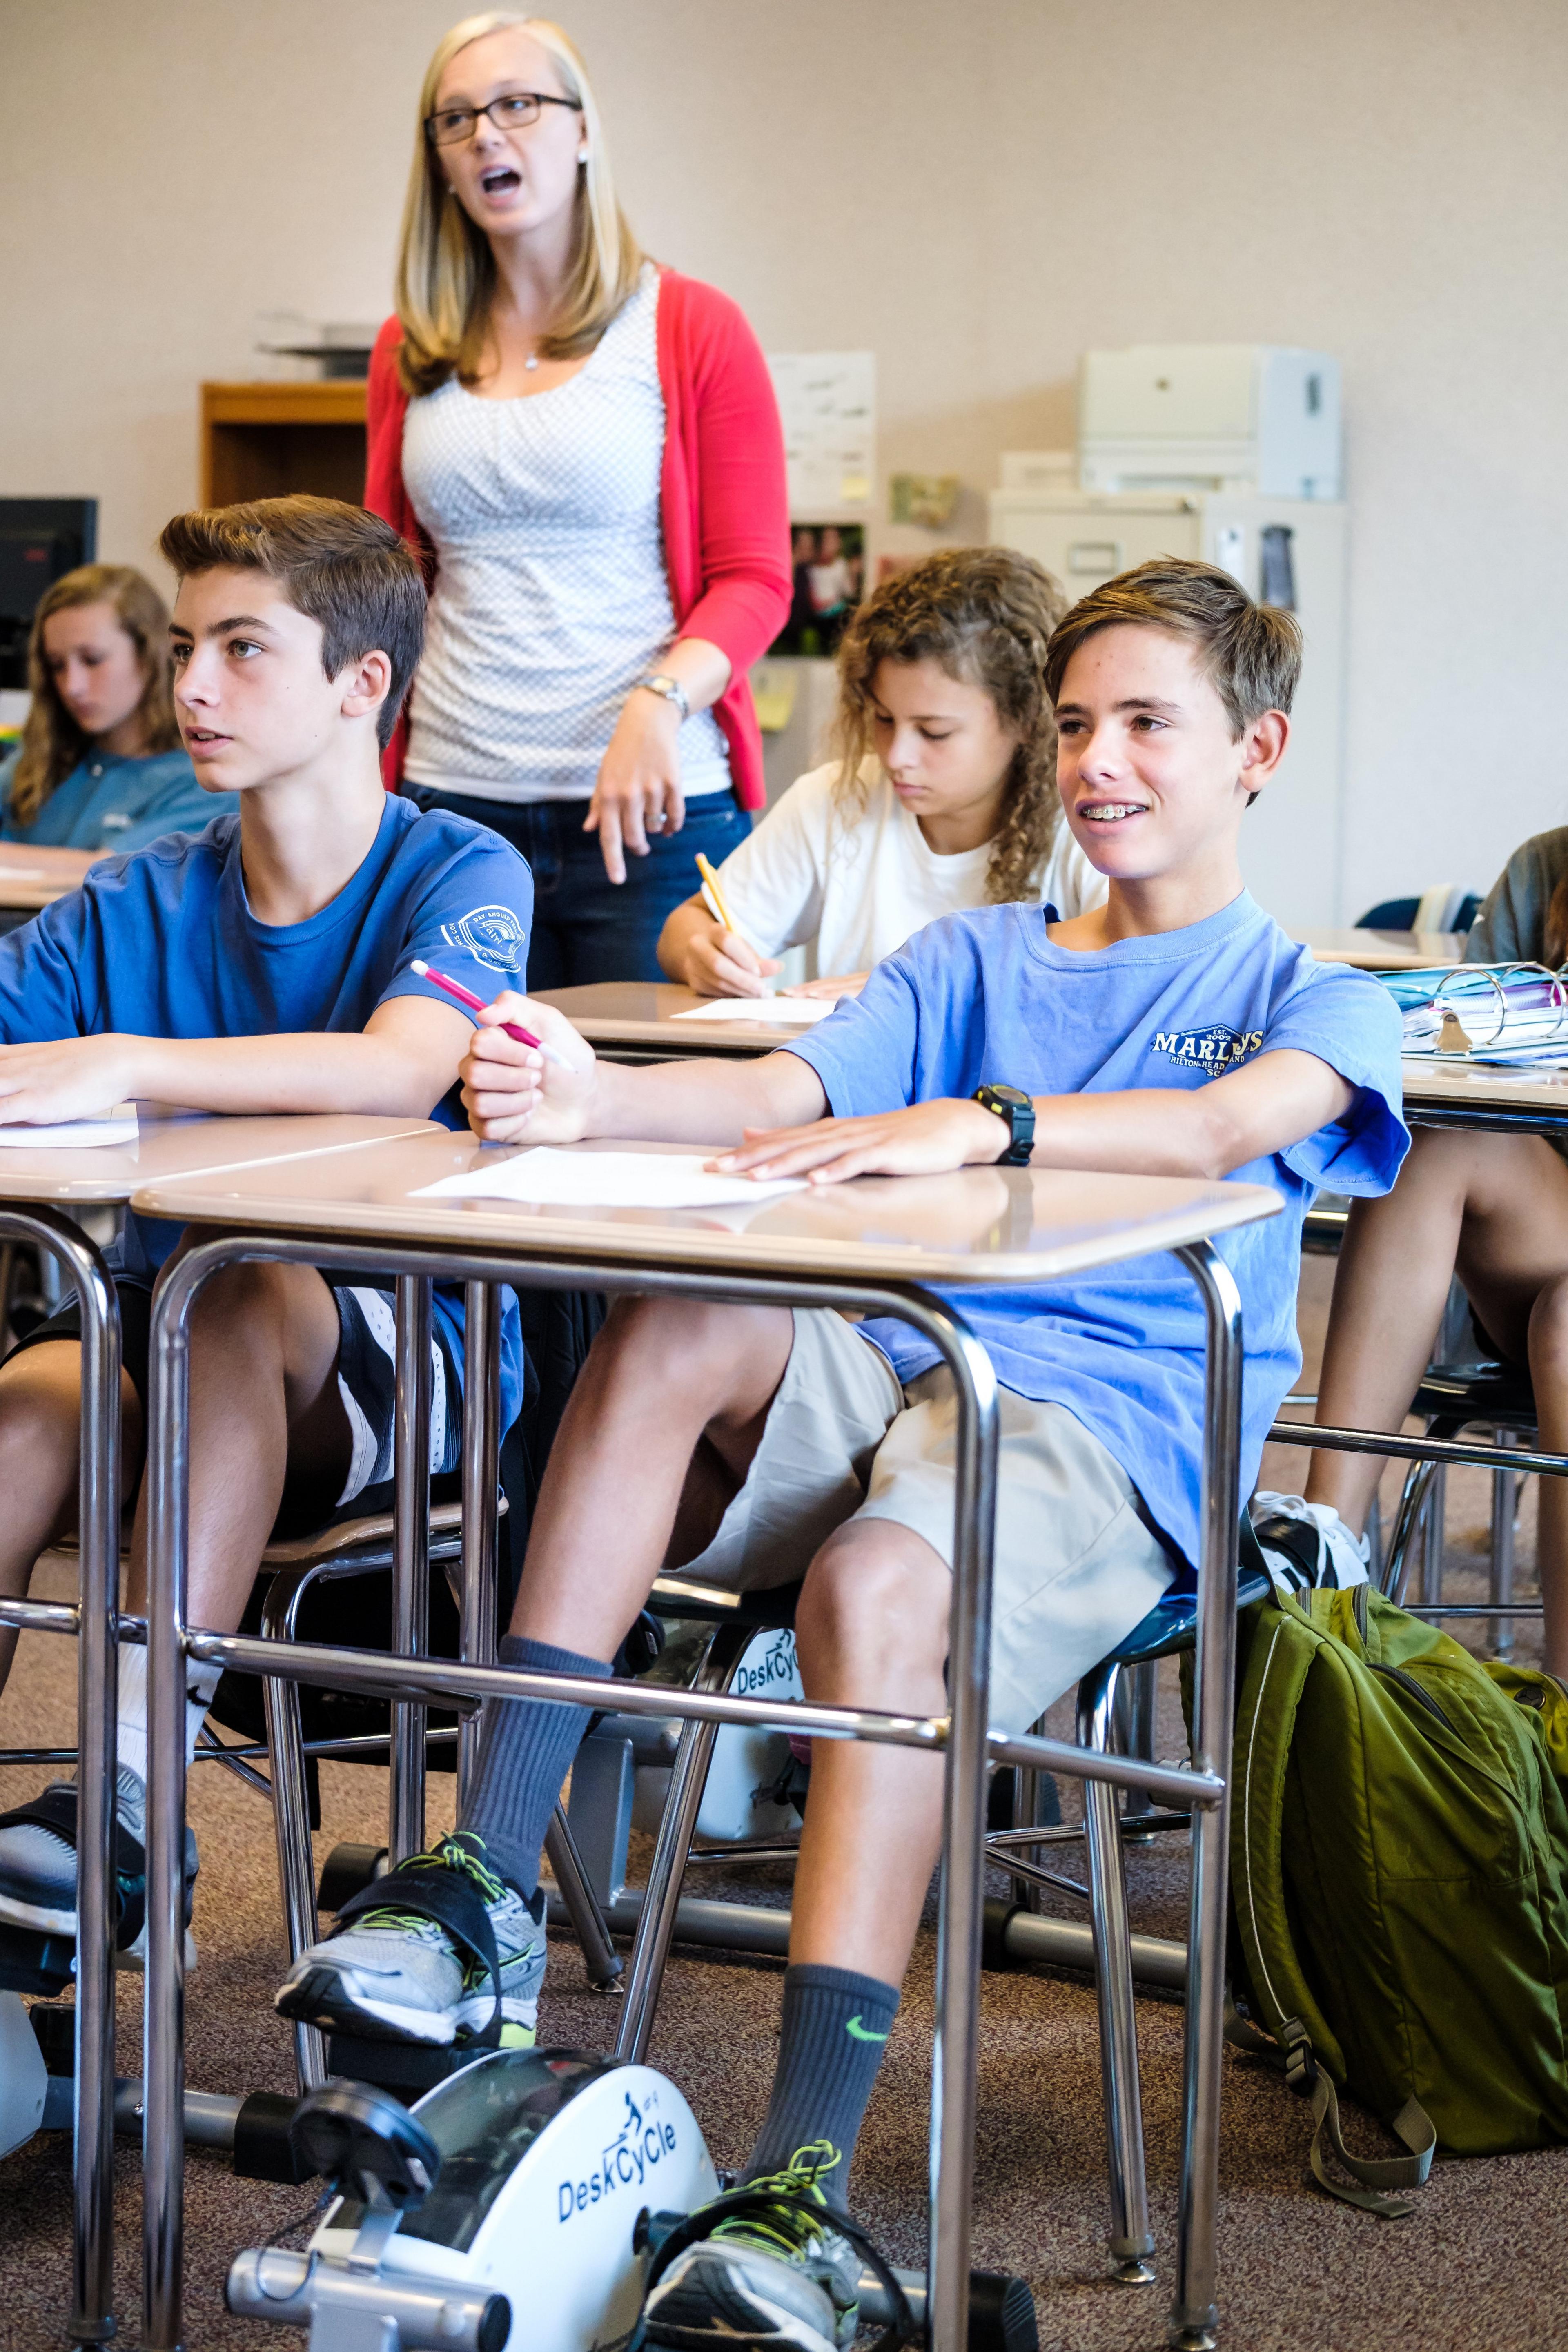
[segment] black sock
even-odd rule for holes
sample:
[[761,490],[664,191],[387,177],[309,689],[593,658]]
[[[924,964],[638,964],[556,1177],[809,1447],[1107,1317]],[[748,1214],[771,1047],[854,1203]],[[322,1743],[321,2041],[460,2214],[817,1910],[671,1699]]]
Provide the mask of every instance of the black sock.
[[834,2205],[847,2210],[847,2179],[863,2116],[898,2008],[899,1990],[873,1978],[831,1966],[805,1965],[786,1968],[778,2057],[768,2113],[744,2177],[751,2180],[785,2168],[798,2149],[826,2139],[838,2153],[839,2161],[820,2178],[819,2185]]
[[[580,1706],[536,1700],[492,1700],[486,1704],[484,1743],[458,1826],[482,1835],[493,1866],[530,1899],[537,1890],[542,1840],[568,1769],[584,1734],[591,1710]],[[602,1661],[525,1637],[508,1635],[500,1641],[498,1664],[606,1679],[612,1668]]]

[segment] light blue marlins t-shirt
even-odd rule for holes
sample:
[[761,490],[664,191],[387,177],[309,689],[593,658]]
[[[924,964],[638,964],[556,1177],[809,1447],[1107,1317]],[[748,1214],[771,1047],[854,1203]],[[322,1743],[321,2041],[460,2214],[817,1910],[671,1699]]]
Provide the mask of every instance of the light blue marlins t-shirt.
[[[108,1033],[185,1039],[310,1032],[360,1033],[381,1003],[406,994],[452,1001],[407,968],[414,958],[430,961],[487,1000],[509,984],[522,988],[532,909],[532,880],[525,861],[494,832],[449,813],[421,813],[410,800],[389,793],[372,849],[342,890],[314,916],[294,926],[264,926],[251,914],[243,883],[238,814],[220,816],[197,834],[175,834],[92,867],[80,888],[47,907],[27,924],[0,939],[0,1041],[16,1043]],[[179,1226],[131,1216],[113,1256],[118,1271],[150,1282],[178,1240]],[[518,1304],[507,1291],[501,1343],[502,1427],[510,1427],[521,1403],[524,1370]],[[460,1286],[437,1286],[434,1307],[462,1365],[463,1297]],[[463,1116],[443,1102],[431,1114],[440,1123],[461,1129]]]
[[[935,1097],[968,1097],[982,1082],[1008,1083],[1036,1096],[1165,1087],[1187,1092],[1268,1051],[1293,1047],[1317,1055],[1358,1089],[1346,1117],[1288,1150],[1234,1170],[1230,1181],[1272,1185],[1286,1204],[1279,1216],[1215,1238],[1241,1288],[1245,1355],[1242,1495],[1255,1483],[1266,1433],[1300,1368],[1296,1312],[1300,1222],[1317,1187],[1374,1196],[1390,1188],[1410,1142],[1400,1114],[1400,1020],[1392,998],[1376,982],[1345,968],[1318,965],[1245,893],[1218,913],[1189,928],[1086,953],[1054,946],[1046,933],[1055,909],[1015,905],[955,914],[928,925],[873,971],[861,993],[787,1048],[818,1072],[836,1116],[868,1115]],[[987,1348],[1000,1382],[1027,1398],[1060,1402],[1100,1437],[1139,1488],[1152,1520],[1189,1561],[1197,1559],[1205,1322],[1197,1288],[1169,1252],[1040,1288],[947,1292]],[[940,1360],[934,1347],[903,1322],[879,1318],[858,1327],[907,1382]]]

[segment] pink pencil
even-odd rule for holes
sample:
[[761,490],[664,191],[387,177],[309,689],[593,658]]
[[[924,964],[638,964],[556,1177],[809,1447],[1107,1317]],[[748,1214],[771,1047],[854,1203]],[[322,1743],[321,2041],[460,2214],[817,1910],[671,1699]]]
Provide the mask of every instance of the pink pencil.
[[[469,1009],[476,1011],[488,1010],[484,1001],[463,985],[418,960],[413,960],[410,968],[415,974],[426,978]],[[564,1057],[520,1024],[507,1022],[500,1024],[513,1040],[540,1052],[545,1060],[569,1071],[573,1066]]]

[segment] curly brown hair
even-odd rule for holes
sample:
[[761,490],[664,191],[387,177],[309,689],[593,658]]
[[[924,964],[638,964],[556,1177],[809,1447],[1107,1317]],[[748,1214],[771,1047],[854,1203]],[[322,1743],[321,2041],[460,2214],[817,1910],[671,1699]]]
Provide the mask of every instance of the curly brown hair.
[[873,745],[872,683],[881,662],[934,661],[946,675],[988,694],[1003,728],[1019,737],[1008,777],[1001,824],[991,843],[986,897],[993,903],[1028,899],[1034,895],[1061,814],[1056,782],[1057,733],[1044,680],[1046,646],[1068,606],[1060,583],[1034,559],[1005,548],[945,549],[922,559],[884,582],[853,614],[838,651],[840,690],[835,740],[840,764],[834,797],[852,808],[868,791],[861,769]]

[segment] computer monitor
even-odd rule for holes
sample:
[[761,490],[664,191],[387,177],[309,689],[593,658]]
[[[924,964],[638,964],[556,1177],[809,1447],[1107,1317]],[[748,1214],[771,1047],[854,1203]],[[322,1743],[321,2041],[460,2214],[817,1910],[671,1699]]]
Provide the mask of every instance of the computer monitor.
[[98,500],[89,498],[0,499],[0,689],[19,689],[26,688],[26,654],[27,637],[37,604],[46,589],[72,569],[95,560]]

